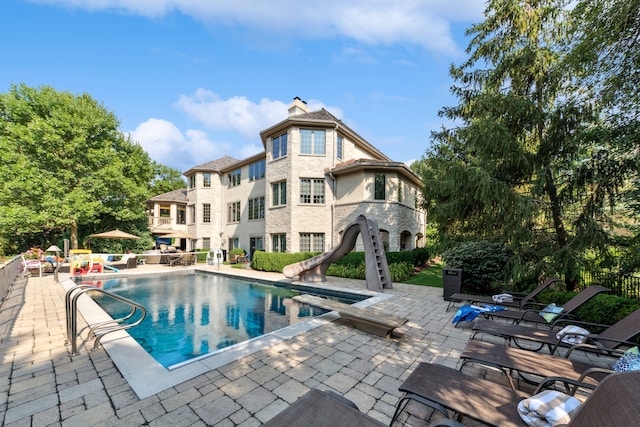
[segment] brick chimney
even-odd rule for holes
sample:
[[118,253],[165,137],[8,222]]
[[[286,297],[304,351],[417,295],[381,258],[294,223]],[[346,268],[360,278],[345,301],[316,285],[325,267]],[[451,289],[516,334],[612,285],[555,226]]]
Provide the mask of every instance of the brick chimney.
[[298,97],[296,96],[293,100],[293,101],[288,110],[289,114],[289,117],[307,113],[309,112],[306,102],[302,100]]

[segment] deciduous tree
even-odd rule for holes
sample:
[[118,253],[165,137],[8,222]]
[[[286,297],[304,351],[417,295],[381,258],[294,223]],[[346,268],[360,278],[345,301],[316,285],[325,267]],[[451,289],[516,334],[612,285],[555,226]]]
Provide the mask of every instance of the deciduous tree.
[[8,93],[0,95],[0,182],[0,232],[11,241],[18,237],[69,229],[72,247],[78,247],[78,225],[89,225],[108,218],[121,222],[144,220],[144,202],[149,196],[149,187],[153,174],[152,162],[139,144],[134,143],[118,130],[119,123],[115,115],[87,94],[75,95],[65,92],[59,92],[48,86],[33,89],[23,84],[12,87]]

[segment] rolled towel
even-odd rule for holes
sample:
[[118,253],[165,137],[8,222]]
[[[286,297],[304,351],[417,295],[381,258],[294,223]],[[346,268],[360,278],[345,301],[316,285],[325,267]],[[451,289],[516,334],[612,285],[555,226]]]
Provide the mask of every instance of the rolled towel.
[[519,402],[517,407],[519,415],[528,426],[535,427],[550,427],[569,423],[573,415],[582,403],[574,397],[555,390],[546,390]]
[[584,343],[586,341],[590,331],[575,325],[568,325],[565,327],[556,334],[556,337],[566,343],[571,345]]
[[503,294],[492,295],[492,300],[497,303],[513,302],[513,297],[511,294],[505,293],[501,293]]

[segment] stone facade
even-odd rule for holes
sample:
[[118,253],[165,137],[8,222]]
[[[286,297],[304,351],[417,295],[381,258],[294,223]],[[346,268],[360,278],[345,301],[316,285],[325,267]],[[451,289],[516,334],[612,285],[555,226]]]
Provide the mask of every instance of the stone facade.
[[[421,180],[404,164],[392,161],[326,110],[309,112],[304,102],[295,97],[290,109],[288,118],[260,133],[265,151],[247,159],[237,160],[227,156],[192,168],[184,173],[189,183],[185,201],[175,201],[186,204],[186,228],[189,242],[187,249],[231,249],[239,246],[251,254],[255,250],[297,252],[304,251],[325,252],[340,243],[342,232],[360,213],[377,220],[387,251],[408,250],[424,245],[425,213],[420,207]],[[157,216],[158,203],[167,203],[161,194],[148,202],[150,212]],[[160,235],[163,230],[151,228]],[[355,249],[362,249],[359,241]]]

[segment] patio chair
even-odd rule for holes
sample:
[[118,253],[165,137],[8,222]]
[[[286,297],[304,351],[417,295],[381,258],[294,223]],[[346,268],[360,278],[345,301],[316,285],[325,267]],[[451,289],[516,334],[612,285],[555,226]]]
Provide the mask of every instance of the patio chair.
[[[465,374],[452,368],[422,362],[398,388],[405,393],[398,403],[390,425],[394,423],[411,400],[427,405],[447,417],[454,416],[458,418],[467,417],[486,424],[508,427],[525,425],[518,412],[517,406],[520,401],[529,397],[527,393],[511,389],[489,381]],[[640,386],[640,372],[613,373],[595,387],[593,391],[574,413],[568,426],[577,427],[593,427],[607,425],[636,425],[640,415],[640,400],[635,397]],[[565,379],[558,379],[563,382],[588,389],[593,386]],[[533,394],[537,394],[543,387],[538,387]]]
[[516,389],[512,374],[517,373],[519,377],[529,383],[540,383],[540,378],[551,377],[562,377],[582,382],[597,383],[614,370],[582,361],[567,358],[570,354],[563,357],[504,346],[499,344],[479,341],[470,341],[460,355],[462,362],[460,371],[469,363],[478,364],[496,369],[504,373],[511,387]]
[[490,311],[480,313],[485,317],[492,318],[498,318],[511,320],[517,324],[523,321],[540,324],[545,324],[553,328],[558,321],[570,318],[573,312],[596,295],[603,292],[609,292],[610,289],[598,285],[594,286],[590,286],[581,291],[562,306],[562,312],[558,313],[554,319],[550,322],[541,316],[541,309],[527,309],[522,311],[514,310]]
[[31,270],[39,270],[39,276],[42,277],[44,270],[44,266],[42,262],[38,260],[32,259],[26,260],[23,255],[21,255],[22,265],[23,268],[22,273],[24,275],[27,273],[31,274]]
[[172,267],[177,265],[188,266],[192,264],[195,264],[195,254],[191,253],[179,253],[175,258],[170,261],[168,265]]
[[[501,302],[500,305],[514,308],[522,310],[533,304],[538,294],[553,284],[562,281],[558,278],[548,278],[541,284],[523,297],[514,296],[514,301],[510,302]],[[497,304],[490,296],[483,296],[459,293],[454,293],[449,298],[449,303],[445,311],[449,311],[451,305],[460,302],[465,301],[471,304]]]
[[345,426],[378,427],[385,426],[381,422],[359,411],[356,405],[349,400],[333,392],[312,389],[284,410],[265,423],[264,426],[311,427],[328,427]]
[[[610,349],[614,349],[622,345],[634,346],[629,340],[640,334],[640,310],[639,308],[614,324],[607,327],[601,333],[586,335],[584,343],[576,344],[569,343],[557,338],[558,330],[543,329],[521,325],[516,325],[485,319],[476,319],[472,327],[474,332],[471,338],[473,340],[477,334],[487,334],[504,338],[509,345],[513,344],[524,349],[537,351],[546,345],[550,354],[554,354],[559,347],[574,347],[588,351],[607,353]],[[588,328],[602,325],[584,322],[572,322],[579,326]],[[518,340],[525,341],[530,345],[526,347],[520,345]],[[539,344],[539,347],[531,347],[530,343]]]

